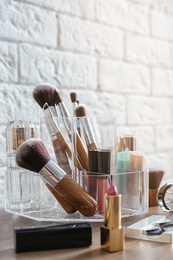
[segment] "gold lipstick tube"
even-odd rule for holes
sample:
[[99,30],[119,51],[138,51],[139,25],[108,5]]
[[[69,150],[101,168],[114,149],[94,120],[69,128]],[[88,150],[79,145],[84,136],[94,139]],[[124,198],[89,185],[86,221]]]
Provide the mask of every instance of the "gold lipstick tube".
[[124,250],[125,244],[125,238],[124,229],[121,225],[121,195],[107,195],[106,193],[105,198],[104,221],[104,225],[102,226],[101,227],[101,249],[102,249],[109,252],[114,252]]

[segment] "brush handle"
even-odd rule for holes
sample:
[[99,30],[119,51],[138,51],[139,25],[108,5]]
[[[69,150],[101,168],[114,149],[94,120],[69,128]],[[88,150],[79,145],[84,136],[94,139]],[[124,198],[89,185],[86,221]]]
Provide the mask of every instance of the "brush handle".
[[56,135],[56,139],[54,139],[53,138],[52,143],[54,150],[55,156],[58,164],[66,173],[70,175],[71,174],[71,170],[65,148],[66,148],[64,144],[64,141],[60,132],[59,131]]
[[83,170],[83,167],[80,162],[78,158],[74,156],[74,159],[73,156],[72,152],[69,146],[61,132],[59,131],[60,132],[56,133],[57,139],[59,139],[59,140],[61,144],[61,145],[65,151],[66,151],[68,155],[72,160],[72,157],[74,161],[74,165],[78,167],[77,168],[80,170]]
[[73,213],[75,213],[77,210],[62,196],[57,190],[47,183],[46,184],[47,187],[53,195],[57,200],[66,212],[70,214]]
[[72,205],[82,214],[85,216],[92,216],[96,213],[97,209],[98,208],[97,203],[81,186],[74,181],[72,179],[70,176],[66,175],[55,187],[56,190]]
[[88,170],[88,155],[82,140],[79,134],[78,133],[77,131],[76,134],[76,147],[78,155],[80,161],[83,166],[83,170],[84,169]]

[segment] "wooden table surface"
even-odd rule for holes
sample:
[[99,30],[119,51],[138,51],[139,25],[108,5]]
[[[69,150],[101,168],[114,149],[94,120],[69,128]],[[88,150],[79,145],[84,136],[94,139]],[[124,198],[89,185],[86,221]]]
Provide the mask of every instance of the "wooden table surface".
[[[92,227],[92,246],[85,248],[63,249],[34,252],[19,253],[15,253],[13,243],[13,227],[24,227],[37,225],[43,225],[45,222],[40,222],[19,216],[8,213],[3,210],[0,210],[0,259],[3,260],[18,259],[27,260],[31,259],[34,260],[38,259],[47,260],[59,259],[60,260],[75,259],[73,260],[96,259],[107,259],[105,260],[114,259],[118,260],[120,259],[124,260],[129,259],[145,260],[162,259],[170,260],[173,259],[173,244],[164,243],[139,240],[128,238],[125,239],[125,249],[126,250],[114,253],[109,253],[104,251],[100,249],[100,227],[101,223],[91,223]],[[147,214],[123,218],[122,222],[123,226],[127,226],[146,217],[150,215],[157,214],[165,215],[169,219],[173,220],[173,213],[165,213],[158,207],[152,207]]]

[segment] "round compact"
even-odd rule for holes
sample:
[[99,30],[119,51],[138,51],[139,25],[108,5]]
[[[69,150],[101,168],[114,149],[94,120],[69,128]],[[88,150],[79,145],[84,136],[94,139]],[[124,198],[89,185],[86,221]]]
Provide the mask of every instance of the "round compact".
[[159,206],[165,211],[172,212],[173,212],[173,183],[166,183],[166,184],[159,188],[157,195],[157,198]]

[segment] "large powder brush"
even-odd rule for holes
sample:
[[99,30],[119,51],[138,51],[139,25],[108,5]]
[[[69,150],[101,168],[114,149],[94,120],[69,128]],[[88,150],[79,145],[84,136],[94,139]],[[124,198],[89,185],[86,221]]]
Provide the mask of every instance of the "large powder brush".
[[40,84],[35,87],[32,94],[33,94],[33,97],[40,107],[43,108],[43,107],[46,102],[49,106],[53,114],[53,116],[57,117],[58,115],[56,108],[57,102],[57,90],[55,86],[47,83],[42,83],[44,84]]
[[96,201],[78,184],[68,175],[55,163],[51,160],[49,154],[44,145],[41,139],[35,138],[31,138],[22,143],[19,147],[16,154],[16,163],[21,167],[29,170],[35,172],[40,173],[46,182],[54,189],[70,204],[78,211],[85,216],[93,216],[96,212],[98,207]]
[[162,181],[164,175],[164,171],[159,169],[151,169],[153,168],[149,169],[149,204],[150,208],[152,206],[157,206],[158,204],[157,199],[157,195],[159,187]]

